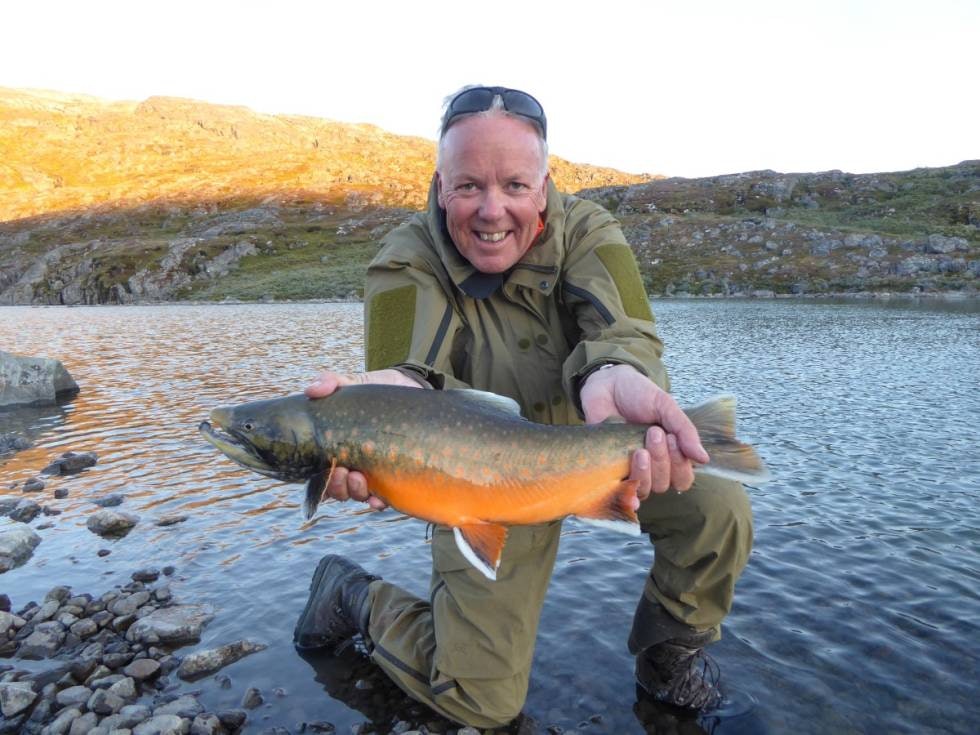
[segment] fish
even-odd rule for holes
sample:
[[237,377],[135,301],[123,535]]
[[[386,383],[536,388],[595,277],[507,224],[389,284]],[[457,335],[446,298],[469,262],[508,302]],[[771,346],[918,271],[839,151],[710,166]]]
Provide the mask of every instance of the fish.
[[[465,558],[489,579],[495,579],[509,526],[549,522],[569,516],[634,535],[641,534],[635,510],[637,482],[629,480],[631,451],[643,447],[648,426],[619,422],[574,426],[537,424],[522,417],[517,403],[508,397],[470,389],[427,390],[378,384],[344,386],[322,399],[296,395],[215,408],[198,428],[204,438],[236,463],[260,474],[286,482],[306,483],[304,510],[307,520],[316,512],[331,473],[337,465],[364,473],[371,492],[402,514],[452,528],[457,546]],[[696,472],[759,484],[769,478],[767,469],[755,449],[735,438],[735,398],[721,396],[685,411],[697,429],[711,462],[696,466]]]

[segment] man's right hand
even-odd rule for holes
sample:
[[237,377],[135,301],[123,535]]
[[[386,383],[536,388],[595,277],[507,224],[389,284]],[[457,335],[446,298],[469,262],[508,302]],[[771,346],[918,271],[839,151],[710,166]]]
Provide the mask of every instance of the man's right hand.
[[[386,369],[350,375],[327,371],[320,373],[312,384],[305,389],[305,394],[311,398],[321,398],[332,394],[338,387],[361,384],[382,384],[421,388],[421,383],[393,369]],[[381,510],[387,507],[386,503],[370,493],[366,478],[362,473],[338,466],[333,471],[325,488],[324,494],[334,499],[342,501],[355,500],[368,503],[373,509]]]

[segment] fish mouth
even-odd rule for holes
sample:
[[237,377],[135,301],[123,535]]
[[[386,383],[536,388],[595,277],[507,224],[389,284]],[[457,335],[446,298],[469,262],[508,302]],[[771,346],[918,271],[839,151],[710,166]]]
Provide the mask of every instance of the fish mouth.
[[249,469],[264,475],[280,479],[283,475],[278,469],[266,461],[252,444],[236,432],[232,430],[223,431],[217,426],[213,427],[209,421],[202,421],[197,428],[206,440],[235,462]]

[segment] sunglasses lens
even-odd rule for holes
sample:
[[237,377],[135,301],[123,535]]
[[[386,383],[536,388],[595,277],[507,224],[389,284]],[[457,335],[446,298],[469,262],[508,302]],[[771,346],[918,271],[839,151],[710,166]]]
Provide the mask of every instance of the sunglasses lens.
[[508,111],[528,117],[533,118],[539,118],[543,116],[543,110],[540,104],[533,98],[523,92],[512,90],[508,90],[502,94],[504,106]]
[[463,91],[450,102],[449,113],[443,127],[444,134],[450,124],[457,116],[486,111],[491,107],[495,96],[501,95],[504,108],[509,112],[526,117],[536,122],[540,126],[543,136],[547,134],[545,114],[540,104],[532,97],[526,93],[516,90],[499,87],[479,87]]
[[460,94],[452,101],[451,108],[453,115],[466,114],[485,111],[490,108],[496,91],[485,88],[474,88],[476,89],[467,90]]

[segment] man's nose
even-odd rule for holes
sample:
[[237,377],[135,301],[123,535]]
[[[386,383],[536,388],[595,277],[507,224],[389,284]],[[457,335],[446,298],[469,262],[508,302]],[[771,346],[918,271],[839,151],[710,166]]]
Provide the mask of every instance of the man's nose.
[[503,216],[504,212],[504,205],[503,194],[497,187],[490,187],[485,190],[482,200],[479,213],[481,218],[485,220],[496,220]]

